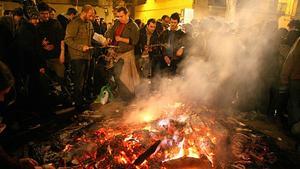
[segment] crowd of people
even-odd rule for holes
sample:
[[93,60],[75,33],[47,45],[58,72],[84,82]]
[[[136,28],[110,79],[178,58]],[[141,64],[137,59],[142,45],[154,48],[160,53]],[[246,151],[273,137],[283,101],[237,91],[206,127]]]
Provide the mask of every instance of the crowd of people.
[[[174,13],[170,16],[164,15],[159,19],[151,18],[144,24],[140,19],[132,20],[126,7],[120,7],[116,9],[116,18],[110,26],[103,19],[96,15],[95,9],[90,5],[83,6],[80,12],[73,8],[67,9],[66,13],[54,16],[56,11],[45,3],[35,4],[30,1],[24,1],[24,8],[17,8],[4,16],[0,18],[0,66],[1,70],[0,85],[1,116],[6,117],[7,104],[12,102],[14,109],[23,112],[39,112],[40,116],[48,118],[53,111],[51,107],[58,104],[74,105],[79,113],[86,110],[95,97],[91,97],[91,92],[99,93],[101,87],[108,83],[112,86],[115,94],[126,101],[132,100],[135,96],[137,88],[143,79],[152,80],[155,86],[155,77],[173,77],[181,74],[180,63],[191,56],[196,56],[204,62],[211,62],[218,60],[216,51],[214,51],[210,40],[227,38],[233,36],[239,36],[240,44],[251,44],[256,38],[242,36],[242,30],[234,31],[231,27],[212,18],[208,18],[209,24],[195,20],[188,24],[182,24],[179,13]],[[259,43],[265,50],[255,54],[263,55],[263,61],[259,62],[261,69],[258,78],[261,83],[254,86],[247,86],[247,82],[238,80],[234,76],[227,80],[231,85],[244,90],[236,91],[226,90],[229,84],[224,83],[223,94],[236,96],[237,91],[243,96],[245,103],[241,98],[238,107],[242,110],[258,110],[272,116],[278,116],[294,135],[300,135],[300,39],[300,20],[292,20],[288,26],[289,30],[282,28],[277,30],[276,26],[270,24],[254,33],[260,34],[268,32],[274,34]],[[53,101],[50,95],[54,81],[61,86],[59,102]],[[248,47],[242,52],[243,46],[237,46],[239,51],[229,52],[230,55],[250,55],[252,49]],[[38,163],[31,159],[21,159],[17,164],[24,164],[23,168],[31,168]],[[95,33],[104,36],[105,42],[99,43],[93,38]],[[226,104],[226,98],[221,100],[215,99],[217,104]],[[240,74],[248,68],[243,67],[238,69]],[[285,124],[286,119],[285,113],[288,113],[288,124]],[[259,90],[259,94],[253,95],[253,90]],[[9,158],[4,158],[9,165]],[[236,63],[242,58],[237,58]],[[245,88],[249,89],[248,93]]]

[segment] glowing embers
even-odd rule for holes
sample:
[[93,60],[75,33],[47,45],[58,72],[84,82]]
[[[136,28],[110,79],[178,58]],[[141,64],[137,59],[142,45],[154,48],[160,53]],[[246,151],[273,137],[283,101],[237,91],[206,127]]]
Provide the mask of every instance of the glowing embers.
[[[215,157],[218,140],[215,136],[217,132],[213,129],[217,124],[210,117],[206,117],[202,114],[196,113],[191,110],[186,106],[182,104],[174,104],[167,108],[158,119],[154,119],[149,122],[134,124],[123,124],[119,123],[111,124],[104,124],[103,127],[90,134],[76,139],[79,144],[97,145],[97,149],[95,152],[93,147],[90,152],[86,152],[85,158],[76,158],[76,166],[85,166],[86,161],[94,161],[93,168],[131,168],[136,169],[159,168],[163,169],[168,168],[174,168],[174,164],[180,163],[192,166],[196,164],[200,164],[204,166],[210,166],[202,168],[212,168],[215,164]],[[77,151],[71,146],[67,146],[65,150],[73,151]]]
[[[162,150],[165,156],[164,162],[184,157],[185,158],[189,157],[194,158],[200,158],[204,155],[209,160],[212,166],[214,165],[214,161],[215,149],[216,138],[212,136],[208,131],[208,128],[200,128],[192,124],[187,121],[182,121],[182,122],[171,120],[170,119],[168,123],[165,119],[159,122],[160,125],[164,126],[167,134],[162,142],[158,148]],[[185,119],[188,120],[188,118]]]

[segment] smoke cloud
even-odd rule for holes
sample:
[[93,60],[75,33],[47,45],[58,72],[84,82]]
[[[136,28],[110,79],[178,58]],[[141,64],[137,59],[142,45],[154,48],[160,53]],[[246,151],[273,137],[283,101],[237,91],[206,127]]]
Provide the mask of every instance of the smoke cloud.
[[264,79],[271,79],[275,73],[269,68],[272,62],[276,60],[275,56],[277,41],[277,24],[274,5],[259,1],[238,1],[230,4],[235,6],[234,18],[211,17],[207,17],[201,20],[198,25],[193,25],[192,40],[188,44],[192,45],[188,55],[182,62],[179,67],[181,75],[171,78],[155,78],[154,83],[159,83],[156,94],[137,93],[140,95],[135,103],[138,106],[137,111],[125,116],[131,121],[135,121],[142,118],[144,112],[148,112],[155,118],[161,115],[160,110],[167,105],[173,102],[195,102],[205,105],[223,108],[234,107],[247,110],[255,109],[258,100],[262,97],[264,90],[262,86],[268,82]]

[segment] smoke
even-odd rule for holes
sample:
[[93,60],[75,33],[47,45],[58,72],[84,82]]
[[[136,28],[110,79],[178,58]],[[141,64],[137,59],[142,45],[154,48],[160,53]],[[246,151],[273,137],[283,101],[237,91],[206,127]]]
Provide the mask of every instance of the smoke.
[[[193,36],[187,44],[192,46],[188,53],[189,53],[181,63],[178,69],[182,75],[171,78],[157,78],[152,81],[158,85],[157,94],[149,95],[141,94],[143,98],[139,97],[135,103],[138,107],[138,111],[126,116],[132,121],[140,119],[144,111],[152,113],[153,118],[161,116],[160,110],[167,105],[173,102],[195,102],[205,105],[223,108],[234,107],[242,109],[244,108],[249,111],[258,107],[257,102],[261,99],[264,92],[264,86],[267,82],[264,80],[266,76],[271,77],[273,72],[269,68],[273,60],[275,60],[274,55],[277,43],[277,27],[274,15],[276,10],[272,5],[265,2],[257,1],[237,1],[233,4],[236,8],[234,18],[229,19],[218,17],[207,17],[200,21],[198,25],[194,25],[193,32],[189,32]],[[273,57],[269,63],[268,57]]]

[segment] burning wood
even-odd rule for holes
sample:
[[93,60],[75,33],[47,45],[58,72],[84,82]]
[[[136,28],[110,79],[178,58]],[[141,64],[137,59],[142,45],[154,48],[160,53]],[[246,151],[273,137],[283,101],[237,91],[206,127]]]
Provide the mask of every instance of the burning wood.
[[139,165],[143,163],[144,161],[154,153],[161,142],[161,140],[156,141],[149,149],[148,149],[135,160],[133,164],[135,165]]
[[168,169],[212,169],[213,167],[212,168],[211,164],[207,158],[205,158],[205,156],[200,157],[202,158],[196,158],[186,157],[178,159],[173,160],[163,163],[163,166]]
[[253,134],[249,136],[247,134],[241,133],[236,133],[233,137],[231,143],[232,154],[236,160],[236,162],[231,166],[234,168],[247,168],[247,166],[256,164],[254,165],[262,166],[268,164],[274,164],[277,160],[277,158],[273,152],[271,152],[267,144],[264,139],[260,136],[254,135]]
[[[175,108],[168,109],[172,112],[172,117],[165,116],[151,122],[147,122],[140,124],[122,124],[117,122],[113,123],[103,123],[101,128],[92,131],[90,130],[72,132],[67,142],[64,142],[65,146],[58,149],[58,153],[62,160],[52,161],[50,160],[46,162],[52,162],[61,167],[86,168],[119,168],[145,169],[152,168],[159,168],[163,169],[170,168],[197,168],[201,169],[218,168],[245,168],[249,165],[262,165],[273,164],[276,160],[276,156],[270,150],[262,137],[255,137],[249,133],[253,130],[232,130],[232,122],[225,125],[218,122],[216,116],[208,115],[207,110],[199,112],[183,104],[176,104]],[[230,150],[226,151],[226,145],[229,139],[228,135],[232,135]],[[233,159],[225,159],[232,155]],[[224,162],[228,164],[220,164]]]

